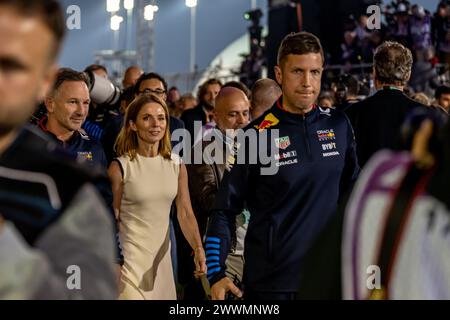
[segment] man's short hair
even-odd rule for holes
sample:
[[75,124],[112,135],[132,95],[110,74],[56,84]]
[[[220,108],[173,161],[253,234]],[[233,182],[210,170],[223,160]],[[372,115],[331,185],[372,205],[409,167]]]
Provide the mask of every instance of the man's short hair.
[[53,35],[55,40],[54,47],[52,51],[52,59],[56,57],[60,49],[65,32],[65,24],[64,15],[59,1],[55,0],[0,0],[0,6],[9,6],[17,10],[18,13],[26,17],[39,17]]
[[83,82],[89,87],[89,84],[87,79],[84,73],[68,68],[60,68],[58,72],[53,86],[52,93],[53,94],[55,93],[62,84],[62,83],[66,81]]
[[280,87],[277,82],[271,79],[266,78],[264,79],[260,79],[256,81],[253,85],[251,92],[251,104],[253,109],[259,106],[267,107],[268,104],[272,104],[273,97],[278,97],[282,95],[282,91]]
[[436,99],[440,99],[440,97],[444,94],[450,94],[450,86],[446,85],[440,85],[435,91],[435,97]]
[[243,83],[239,81],[230,81],[226,83],[225,83],[222,88],[229,87],[233,87],[238,89],[244,92],[244,94],[248,97],[246,98],[250,98],[251,94],[251,93],[248,87]]
[[377,80],[381,83],[390,84],[405,85],[408,81],[410,76],[413,59],[411,51],[400,43],[392,41],[387,41],[383,43],[376,49],[373,60],[375,73]]
[[222,87],[222,84],[218,79],[212,78],[204,82],[200,87],[198,91],[198,95],[197,96],[199,101],[201,102],[203,101],[203,97],[205,94],[208,86],[216,84]]
[[168,84],[167,83],[163,77],[159,74],[154,72],[149,72],[151,73],[146,73],[142,74],[136,82],[135,86],[134,87],[134,94],[137,95],[139,94],[140,88],[141,83],[146,80],[156,79],[162,82],[164,89],[165,92],[167,93]]
[[299,32],[297,33],[292,33],[286,36],[282,41],[278,51],[277,64],[280,66],[284,61],[289,54],[300,55],[312,53],[319,53],[322,58],[323,63],[324,61],[324,56],[323,49],[320,42],[319,38],[312,34],[307,32]]
[[103,70],[107,75],[108,73],[107,68],[105,66],[98,64],[91,64],[85,68],[84,72],[93,72],[99,70]]

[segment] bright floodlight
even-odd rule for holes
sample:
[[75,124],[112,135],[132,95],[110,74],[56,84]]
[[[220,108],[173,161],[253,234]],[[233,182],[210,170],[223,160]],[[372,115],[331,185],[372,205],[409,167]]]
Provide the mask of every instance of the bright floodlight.
[[124,0],[124,8],[127,10],[132,10],[134,7],[134,0]]
[[186,6],[192,8],[192,7],[196,7],[197,5],[197,0],[186,0],[185,2]]
[[120,29],[120,24],[123,20],[123,17],[116,15],[115,15],[111,17],[111,21],[110,25],[111,29],[112,30],[116,31]]
[[107,9],[106,7],[107,12],[115,12],[120,10],[120,0],[107,0]]
[[144,7],[144,19],[149,21],[153,20],[155,11],[158,11],[158,7],[155,5],[148,5]]

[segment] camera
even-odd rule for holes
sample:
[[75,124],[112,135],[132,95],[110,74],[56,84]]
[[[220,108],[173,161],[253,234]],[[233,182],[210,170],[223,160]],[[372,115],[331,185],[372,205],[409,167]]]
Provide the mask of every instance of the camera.
[[88,81],[88,86],[92,102],[101,105],[115,105],[119,101],[121,94],[120,88],[115,85],[109,80],[98,75],[91,71],[84,72]]
[[247,20],[251,21],[255,24],[253,25],[259,25],[260,18],[264,15],[260,9],[256,9],[254,10],[248,11],[244,13],[244,19]]

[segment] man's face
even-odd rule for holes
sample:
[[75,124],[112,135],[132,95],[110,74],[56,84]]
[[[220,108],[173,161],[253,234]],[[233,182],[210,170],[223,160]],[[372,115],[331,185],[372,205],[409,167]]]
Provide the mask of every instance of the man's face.
[[174,102],[179,101],[181,97],[180,96],[179,91],[175,89],[173,89],[169,91],[169,95],[168,100]]
[[450,107],[450,94],[442,94],[440,97],[438,102],[440,106],[441,106],[448,111],[449,111]]
[[55,41],[51,32],[38,17],[24,17],[17,13],[15,9],[7,5],[0,5],[0,136],[16,128],[26,122],[35,108],[38,102],[42,101],[53,82],[58,67],[53,64],[52,53]]
[[218,127],[222,130],[227,130],[231,129],[236,130],[245,127],[249,122],[249,110],[250,104],[244,93],[240,94],[237,93],[220,99],[217,103],[214,113],[214,119]]
[[205,93],[203,97],[204,102],[206,102],[209,106],[214,107],[215,105],[215,99],[220,91],[221,87],[219,84],[211,84],[207,86]]
[[56,91],[53,96],[46,101],[46,104],[49,115],[49,117],[53,117],[58,125],[68,131],[75,131],[80,129],[88,114],[90,99],[88,87],[83,81],[64,81]]
[[307,112],[315,101],[316,101],[321,89],[321,79],[323,62],[320,53],[310,53],[300,55],[288,54],[280,66],[275,66],[275,73],[277,81],[281,85],[283,93],[283,104],[290,112],[299,113]]
[[148,94],[152,93],[157,95],[159,97],[164,101],[166,101],[167,97],[164,87],[163,83],[158,79],[154,78],[146,80],[145,80],[140,83],[139,92],[140,95],[144,94]]

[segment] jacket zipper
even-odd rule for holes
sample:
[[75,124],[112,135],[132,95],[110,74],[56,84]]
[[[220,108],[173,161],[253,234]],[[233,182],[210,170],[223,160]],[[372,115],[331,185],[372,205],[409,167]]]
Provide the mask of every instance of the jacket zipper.
[[304,137],[307,150],[307,157],[310,162],[311,159],[311,154],[310,145],[307,132],[306,121],[306,117],[307,116],[303,115],[303,123]]

